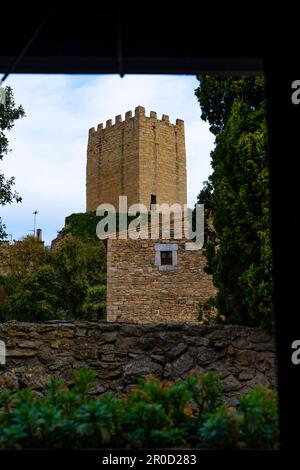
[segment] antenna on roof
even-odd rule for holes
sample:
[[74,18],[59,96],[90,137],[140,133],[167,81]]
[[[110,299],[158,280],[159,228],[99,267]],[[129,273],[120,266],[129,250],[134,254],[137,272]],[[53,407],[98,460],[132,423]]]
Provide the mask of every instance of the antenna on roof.
[[34,217],[34,224],[33,233],[35,237],[36,234],[36,217],[38,213],[38,212],[36,209],[33,213]]

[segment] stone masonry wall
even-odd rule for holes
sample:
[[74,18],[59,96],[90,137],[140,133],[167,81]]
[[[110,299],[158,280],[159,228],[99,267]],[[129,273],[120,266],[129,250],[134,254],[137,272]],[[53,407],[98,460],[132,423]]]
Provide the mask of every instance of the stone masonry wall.
[[215,294],[216,290],[212,282],[211,276],[204,272],[206,260],[201,250],[192,251],[186,250],[184,241],[168,240],[161,240],[160,243],[174,243],[178,245],[177,256],[177,265],[171,270],[161,271],[155,263],[156,255],[155,246],[159,240],[131,240],[109,239],[107,245],[107,321],[120,321],[140,323],[146,323],[166,321],[174,321],[197,322],[199,302],[203,302]]
[[133,117],[131,111],[127,112],[123,122],[121,115],[116,116],[114,124],[111,119],[107,120],[105,129],[100,123],[95,131],[95,128],[90,128],[87,153],[86,185],[87,211],[93,211],[102,203],[111,203],[118,209],[119,201],[119,195],[127,195],[129,205],[136,203],[145,204],[148,209],[150,208],[151,194],[156,195],[158,204],[165,203],[174,204],[172,203],[186,204],[186,164],[184,126],[184,121],[176,119],[176,124],[170,124],[168,115],[163,115],[161,120],[157,119],[156,112],[151,112],[149,118],[145,114],[145,108],[137,106]]
[[145,325],[138,325],[121,323],[57,322],[50,322],[35,324],[12,321],[0,325],[0,339],[6,342],[7,350],[6,365],[0,365],[0,390],[9,387],[15,390],[29,386],[40,392],[50,378],[59,378],[71,383],[75,371],[83,367],[88,367],[96,371],[97,383],[94,393],[100,393],[110,390],[121,392],[128,390],[141,377],[154,374],[161,379],[175,380],[181,378],[194,371],[215,371],[221,379],[228,403],[234,403],[234,397],[247,391],[257,385],[276,387],[275,351],[272,338],[256,329],[236,326],[207,326],[198,324],[168,323]]

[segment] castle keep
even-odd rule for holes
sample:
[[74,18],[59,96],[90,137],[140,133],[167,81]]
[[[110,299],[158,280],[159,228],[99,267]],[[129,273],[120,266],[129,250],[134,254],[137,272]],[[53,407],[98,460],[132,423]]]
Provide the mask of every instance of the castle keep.
[[[118,211],[119,195],[126,195],[128,199],[128,207],[135,203],[144,204],[150,211],[150,204],[171,204],[179,203],[182,207],[187,201],[185,140],[184,133],[184,122],[178,118],[175,124],[170,124],[168,116],[164,115],[159,121],[155,112],[151,112],[149,117],[145,115],[145,109],[138,105],[133,116],[131,112],[127,112],[123,122],[121,116],[116,116],[114,125],[109,119],[104,129],[101,123],[96,130],[92,128],[89,132],[87,156],[87,211],[95,211],[101,203],[112,203]],[[204,272],[205,260],[201,250],[192,251],[186,250],[185,239],[175,239],[172,229],[167,240],[160,234],[158,239],[107,239],[107,321],[146,323],[170,321],[198,322],[198,302],[203,302],[215,294],[216,290],[209,275]]]
[[142,203],[150,210],[150,203],[173,203],[186,204],[186,163],[184,129],[184,121],[176,119],[176,124],[170,124],[168,115],[163,115],[161,120],[157,119],[157,114],[153,111],[148,118],[143,107],[137,106],[133,116],[131,111],[127,112],[123,122],[120,115],[115,117],[114,125],[111,119],[106,121],[106,127],[99,123],[96,131],[93,127],[89,132],[87,159],[86,192],[86,201],[87,211],[95,211],[100,203],[112,203],[117,209],[120,195],[128,195],[128,206],[135,203]]

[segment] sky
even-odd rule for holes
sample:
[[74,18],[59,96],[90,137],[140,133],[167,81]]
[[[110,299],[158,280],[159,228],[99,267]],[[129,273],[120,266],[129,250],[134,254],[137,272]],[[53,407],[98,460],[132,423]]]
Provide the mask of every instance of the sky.
[[6,227],[6,231],[12,239],[20,239],[33,231],[33,212],[37,210],[37,228],[43,229],[43,238],[48,245],[56,236],[58,231],[63,228],[65,217],[75,212],[85,212],[85,174],[87,141],[89,128],[121,114],[123,119],[126,111],[133,110],[137,106],[145,106],[146,116],[150,116],[150,111],[156,111],[159,119],[163,113],[169,115],[171,124],[178,118],[185,120],[188,202],[191,207],[195,204],[198,193],[211,172],[210,161],[210,153],[214,145],[214,137],[209,131],[208,124],[200,120],[201,111],[194,91],[199,82],[194,76],[129,75],[122,78],[116,75],[11,75],[5,83],[13,88],[16,104],[22,104],[26,113],[26,117],[15,122],[15,126],[8,134],[11,152],[2,160],[0,169],[7,177],[16,176],[15,189],[22,197],[22,203],[15,203],[0,208],[0,216]]

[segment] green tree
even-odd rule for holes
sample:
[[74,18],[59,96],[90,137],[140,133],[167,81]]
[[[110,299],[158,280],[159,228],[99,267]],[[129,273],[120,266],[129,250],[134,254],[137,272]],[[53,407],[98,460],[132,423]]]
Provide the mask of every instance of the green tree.
[[65,226],[58,235],[58,241],[57,245],[59,248],[59,245],[67,240],[75,240],[75,244],[80,245],[81,252],[83,253],[86,261],[86,265],[87,281],[90,286],[96,286],[100,284],[106,284],[106,249],[104,243],[96,236],[96,227],[101,218],[94,213],[96,212],[90,212],[86,213],[75,213],[65,218]]
[[58,274],[64,293],[62,300],[62,306],[64,310],[69,311],[72,318],[80,318],[83,314],[82,307],[87,298],[89,287],[105,283],[105,276],[106,266],[103,262],[105,251],[102,241],[98,240],[98,243],[71,236],[62,240],[58,247],[49,254],[51,258],[51,262]]
[[20,278],[34,270],[43,263],[45,262],[47,250],[45,249],[44,244],[32,235],[28,235],[21,240],[17,241],[12,244],[5,244],[0,251],[0,265],[11,275]]
[[62,309],[61,300],[64,295],[64,291],[57,273],[52,266],[44,264],[29,273],[18,281],[13,292],[5,303],[0,306],[0,317],[4,320],[16,319],[19,321],[45,321],[53,319],[66,318],[66,312]]
[[86,273],[87,279],[89,286],[93,286],[106,285],[106,249],[104,244],[102,240],[97,239],[97,241],[93,243],[89,243],[89,241],[84,242],[84,253],[86,260]]
[[[218,311],[217,320],[231,323],[262,327],[270,330],[273,326],[272,289],[272,258],[270,236],[269,181],[269,172],[267,154],[267,130],[265,118],[264,82],[263,76],[225,78],[206,76],[199,76],[200,86],[195,92],[199,101],[202,112],[201,118],[209,122],[211,132],[216,136],[215,147],[211,154],[213,172],[198,197],[198,202],[206,205],[206,238],[204,252],[207,259],[206,271],[212,274],[214,283],[218,290],[216,297],[208,305],[214,304]],[[204,312],[207,305],[201,305],[200,312]]]
[[106,285],[101,285],[92,286],[88,288],[87,294],[85,302],[83,306],[83,312],[82,316],[88,320],[101,320],[105,319],[106,307]]
[[51,253],[51,262],[58,275],[64,294],[61,300],[63,309],[70,312],[70,318],[76,318],[80,317],[81,309],[86,296],[88,287],[87,276],[87,262],[85,254],[85,245],[82,240],[71,237],[62,241],[58,248]]
[[105,311],[106,296],[105,275],[106,268],[104,263],[105,249],[101,240],[97,243],[71,236],[63,238],[55,249],[51,250],[45,249],[42,243],[38,241],[33,237],[27,237],[23,240],[10,245],[5,245],[5,250],[1,250],[2,256],[2,266],[6,267],[7,274],[0,277],[0,286],[4,292],[0,313],[1,321],[12,319],[27,321],[42,321],[52,319],[63,319],[86,318],[92,320],[103,318]]
[[[12,90],[10,87],[5,87],[5,104],[0,104],[0,161],[2,161],[4,157],[9,151],[9,144],[6,132],[12,129],[15,121],[25,116],[24,110],[22,106],[16,106]],[[0,172],[0,207],[13,202],[13,201],[20,202],[22,198],[13,189],[15,182],[14,177],[6,178],[4,174]],[[5,231],[5,226],[0,219],[0,240],[5,238],[7,235]]]

